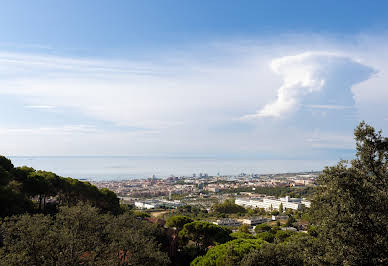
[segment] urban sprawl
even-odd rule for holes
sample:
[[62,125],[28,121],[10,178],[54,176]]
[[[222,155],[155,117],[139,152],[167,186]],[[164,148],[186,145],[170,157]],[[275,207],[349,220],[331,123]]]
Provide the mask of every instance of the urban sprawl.
[[[214,204],[223,202],[228,199],[233,199],[235,204],[248,209],[260,209],[269,212],[280,209],[299,210],[310,207],[310,201],[302,197],[289,197],[291,196],[277,197],[262,193],[264,188],[277,188],[281,189],[294,188],[306,188],[315,186],[314,181],[320,172],[302,172],[300,173],[292,173],[261,175],[255,174],[242,174],[235,176],[210,176],[202,173],[198,175],[194,174],[190,177],[184,176],[179,177],[175,176],[171,176],[167,178],[159,178],[137,179],[114,181],[94,182],[94,185],[101,188],[107,188],[117,193],[123,203],[128,203],[133,205],[138,209],[154,212],[162,210],[171,210],[188,205],[193,206],[209,211]],[[261,216],[243,217],[245,219],[214,219],[214,223],[225,226],[237,226],[241,224],[253,225],[265,222],[269,219],[277,220],[282,218],[282,215],[266,217]]]

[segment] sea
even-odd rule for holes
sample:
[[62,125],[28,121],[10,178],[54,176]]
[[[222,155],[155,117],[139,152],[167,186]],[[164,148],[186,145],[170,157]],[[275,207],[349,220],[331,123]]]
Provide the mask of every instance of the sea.
[[64,177],[70,177],[83,180],[94,181],[124,180],[148,178],[154,176],[158,178],[165,178],[171,176],[190,176],[202,174],[215,175],[237,175],[241,173],[252,174],[267,174],[292,172],[321,171],[325,165],[334,165],[335,161],[323,160],[274,160],[252,159],[234,159],[199,157],[160,157],[138,156],[9,156],[15,166],[21,166],[25,165],[38,170],[50,171]]

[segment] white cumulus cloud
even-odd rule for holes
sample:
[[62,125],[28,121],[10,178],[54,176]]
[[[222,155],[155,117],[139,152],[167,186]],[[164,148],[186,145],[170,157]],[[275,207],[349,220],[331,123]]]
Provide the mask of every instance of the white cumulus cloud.
[[[299,109],[304,96],[322,91],[328,89],[327,80],[334,80],[333,76],[341,74],[342,73],[333,73],[333,69],[338,69],[339,71],[346,72],[352,71],[357,76],[359,71],[363,71],[372,72],[372,69],[347,56],[335,53],[325,52],[306,52],[300,54],[273,59],[270,65],[273,72],[281,76],[283,81],[281,86],[277,89],[277,97],[275,101],[267,104],[255,114],[247,115],[242,118],[274,117],[277,118],[282,117]],[[336,90],[349,90],[348,85],[347,79],[351,80],[350,85],[360,82],[357,80],[353,81],[353,77],[344,75],[344,80],[338,81]],[[342,105],[334,105],[323,102],[319,104],[308,104],[307,107],[331,109],[344,109]]]

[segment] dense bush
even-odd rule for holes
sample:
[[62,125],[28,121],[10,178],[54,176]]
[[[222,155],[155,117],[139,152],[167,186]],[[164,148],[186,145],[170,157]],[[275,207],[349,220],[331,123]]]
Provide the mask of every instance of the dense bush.
[[235,233],[231,233],[230,236],[235,239],[239,239],[237,238],[244,239],[256,239],[256,237],[249,233],[239,232],[233,232]]
[[15,216],[3,220],[0,225],[3,242],[0,251],[0,265],[110,265],[114,264],[129,265],[167,265],[169,261],[167,254],[161,251],[157,236],[163,233],[163,229],[147,222],[139,220],[128,214],[116,216],[108,214],[101,214],[97,208],[82,204],[72,207],[60,207],[59,213],[54,216],[40,214]]
[[174,227],[179,231],[182,229],[185,224],[193,222],[194,221],[190,218],[185,216],[181,216],[177,215],[178,216],[173,216],[168,218],[166,222],[166,226],[172,228],[170,227]]
[[203,250],[207,249],[209,246],[227,242],[227,241],[231,240],[230,234],[231,230],[227,228],[216,225],[208,222],[200,221],[193,221],[195,222],[188,223],[183,226],[183,229],[179,233],[179,237],[183,243],[187,244],[191,240],[198,247]]
[[215,204],[212,206],[212,210],[217,213],[223,214],[238,213],[245,213],[247,210],[243,207],[236,204],[235,204],[233,200],[225,200],[223,203]]
[[238,265],[244,256],[252,250],[258,249],[262,246],[263,241],[259,239],[237,239],[226,243],[212,248],[208,251],[206,255],[197,258],[190,264],[193,266],[205,266],[228,265]]
[[262,224],[256,225],[254,230],[255,230],[256,233],[266,232],[272,229],[271,226],[267,225],[269,224],[263,223]]

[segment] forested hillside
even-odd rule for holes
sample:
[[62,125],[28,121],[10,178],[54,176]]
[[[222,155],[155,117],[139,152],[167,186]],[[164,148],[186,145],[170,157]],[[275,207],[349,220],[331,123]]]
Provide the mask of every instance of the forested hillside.
[[116,214],[120,213],[119,199],[115,193],[107,189],[99,189],[87,182],[83,182],[76,179],[61,177],[52,172],[38,171],[32,168],[24,166],[15,168],[11,161],[4,156],[0,156],[0,217],[10,216],[11,215],[25,213],[55,213],[57,206],[73,206],[80,202],[87,202],[92,206],[98,207],[101,211]]

